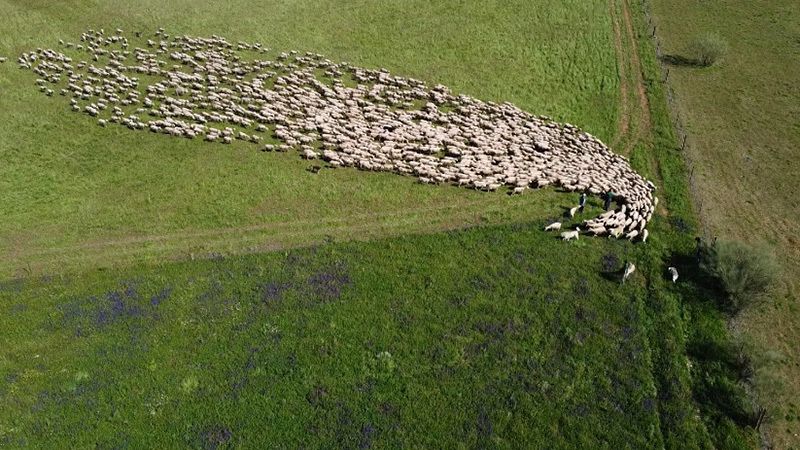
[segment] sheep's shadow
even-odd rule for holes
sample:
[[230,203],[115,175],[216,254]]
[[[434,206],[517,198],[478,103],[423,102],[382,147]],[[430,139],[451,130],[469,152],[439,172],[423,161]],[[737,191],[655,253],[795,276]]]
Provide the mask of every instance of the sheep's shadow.
[[605,271],[601,272],[601,277],[609,281],[617,283],[621,283],[623,278],[624,272],[624,267],[618,270],[610,271]]

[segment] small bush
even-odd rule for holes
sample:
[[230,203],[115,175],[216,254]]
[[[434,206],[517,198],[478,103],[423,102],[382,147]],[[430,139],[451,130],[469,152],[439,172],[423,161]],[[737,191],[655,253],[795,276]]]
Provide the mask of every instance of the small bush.
[[778,266],[773,256],[767,249],[751,247],[736,241],[718,241],[706,249],[702,265],[706,272],[719,282],[721,288],[725,294],[726,308],[733,313],[737,313],[754,302],[763,298],[777,277],[778,273]]
[[688,50],[691,56],[697,64],[705,67],[710,66],[717,62],[727,52],[728,46],[724,38],[716,34],[711,33],[695,37],[690,43]]

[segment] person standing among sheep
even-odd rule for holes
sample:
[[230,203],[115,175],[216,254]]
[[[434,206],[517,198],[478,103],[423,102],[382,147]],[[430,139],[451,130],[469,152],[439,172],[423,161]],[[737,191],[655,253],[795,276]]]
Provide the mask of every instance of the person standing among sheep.
[[610,190],[605,193],[604,198],[604,208],[607,212],[609,210],[611,203],[615,195],[613,191]]
[[579,210],[582,214],[584,211],[584,210],[587,198],[586,192],[583,192],[580,197],[579,202]]

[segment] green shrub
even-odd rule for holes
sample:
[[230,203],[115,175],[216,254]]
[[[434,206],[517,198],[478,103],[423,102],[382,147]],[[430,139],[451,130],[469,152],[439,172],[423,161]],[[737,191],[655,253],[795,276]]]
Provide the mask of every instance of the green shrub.
[[778,266],[770,251],[764,248],[755,248],[736,241],[718,241],[706,249],[702,265],[705,271],[717,281],[724,292],[725,308],[736,314],[754,302],[763,298],[777,277],[778,271]]
[[708,33],[694,38],[690,43],[688,50],[690,55],[698,65],[705,66],[710,66],[717,62],[720,58],[724,56],[728,49],[728,45],[724,38],[714,33]]

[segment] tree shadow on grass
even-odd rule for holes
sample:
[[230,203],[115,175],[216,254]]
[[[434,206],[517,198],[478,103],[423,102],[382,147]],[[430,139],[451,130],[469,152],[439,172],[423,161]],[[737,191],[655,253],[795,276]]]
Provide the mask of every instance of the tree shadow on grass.
[[[694,303],[712,302],[718,308],[724,312],[725,296],[724,290],[717,280],[700,267],[700,260],[696,254],[678,253],[673,253],[665,262],[666,267],[675,267],[679,275],[678,283],[683,298]],[[671,274],[665,270],[663,274],[666,280],[670,280]]]
[[[686,347],[687,355],[695,365],[695,372],[702,375],[693,380],[692,396],[704,413],[713,418],[726,417],[741,427],[755,427],[757,422],[757,411],[749,401],[743,384],[751,381],[753,373],[752,363],[743,346],[739,345],[726,334],[724,325],[716,325],[713,318],[716,311],[724,316],[729,313],[724,308],[725,293],[718,281],[703,270],[696,254],[674,253],[664,261],[666,267],[671,266],[677,268],[679,275],[678,282],[674,285],[668,281],[670,289],[679,293],[685,308],[690,312],[689,332]],[[665,269],[664,276],[669,280],[670,275]]]
[[680,67],[695,67],[699,68],[705,66],[700,60],[693,58],[675,54],[666,54],[659,57],[661,62],[670,65]]

